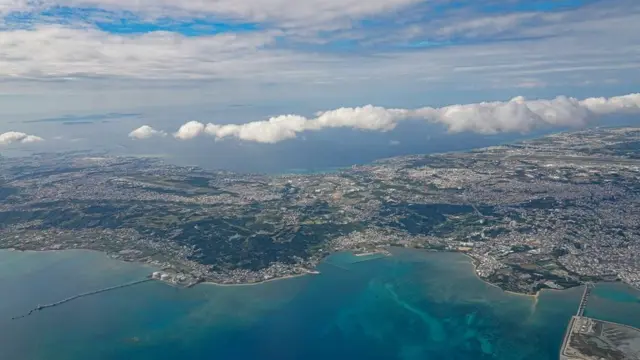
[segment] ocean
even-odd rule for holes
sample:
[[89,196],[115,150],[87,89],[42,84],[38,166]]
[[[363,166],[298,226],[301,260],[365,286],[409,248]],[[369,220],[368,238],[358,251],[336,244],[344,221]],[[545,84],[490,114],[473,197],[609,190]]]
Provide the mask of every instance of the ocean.
[[[560,291],[543,291],[537,298],[507,293],[478,279],[468,258],[460,254],[394,249],[391,257],[357,257],[348,253],[335,254],[319,265],[320,275],[311,275],[248,286],[221,286],[202,284],[190,289],[180,289],[155,281],[86,297],[15,320],[10,319],[40,304],[52,302],[80,293],[144,278],[152,269],[142,265],[117,261],[92,251],[28,252],[0,251],[0,360],[169,359],[272,359],[277,360],[300,359],[388,359],[392,360],[435,359],[533,359],[556,359],[567,322],[576,311],[582,288]],[[596,287],[587,309],[587,315],[640,327],[640,293],[620,284],[601,284]]]

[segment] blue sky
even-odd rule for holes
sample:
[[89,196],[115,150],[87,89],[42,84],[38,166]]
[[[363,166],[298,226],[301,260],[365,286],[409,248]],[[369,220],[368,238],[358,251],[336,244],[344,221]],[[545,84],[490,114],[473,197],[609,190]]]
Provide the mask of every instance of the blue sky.
[[[177,128],[192,119],[203,124],[248,124],[289,113],[313,121],[314,113],[343,108],[354,109],[369,104],[376,107],[409,109],[498,101],[505,106],[517,106],[509,100],[521,95],[531,99],[550,99],[564,95],[580,99],[603,96],[610,97],[638,92],[640,69],[640,3],[636,0],[219,0],[187,1],[173,0],[0,0],[0,133],[11,131],[31,134],[39,130],[30,120],[68,116],[81,117],[112,113],[139,113],[130,126],[119,122],[113,133],[125,136],[136,126],[146,125],[158,131],[153,135],[171,141]],[[548,125],[551,120],[522,104],[530,115],[520,127],[499,124],[481,114],[466,120],[466,130],[488,132],[487,122],[498,127],[498,132],[528,129],[537,122]],[[300,138],[299,118],[287,118],[272,136]],[[365,130],[389,119],[369,114],[354,126]],[[75,127],[76,136],[90,137],[95,130],[91,124]],[[68,129],[52,123],[54,136],[63,139]],[[355,124],[352,111],[344,124]],[[375,130],[392,131],[384,126]]]
[[93,7],[73,7],[60,5],[36,10],[8,12],[4,18],[4,22],[6,30],[15,29],[26,29],[33,30],[42,24],[57,25],[64,25],[69,27],[80,26],[86,26],[93,27],[107,34],[135,35],[163,31],[188,36],[207,36],[224,33],[237,33],[260,30],[258,23],[237,21],[230,19],[219,19],[214,16],[207,16],[182,18],[173,18],[168,16],[149,19],[140,14],[129,11],[114,11]]

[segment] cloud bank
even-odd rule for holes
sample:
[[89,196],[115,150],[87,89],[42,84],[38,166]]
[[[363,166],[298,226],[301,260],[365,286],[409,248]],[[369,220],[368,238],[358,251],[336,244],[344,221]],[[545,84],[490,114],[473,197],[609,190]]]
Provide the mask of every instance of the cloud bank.
[[276,23],[283,27],[290,28],[304,26],[320,26],[324,29],[347,27],[351,24],[345,20],[361,18],[399,9],[421,2],[418,0],[371,0],[367,1],[353,0],[307,0],[303,1],[289,0],[227,0],[205,1],[157,0],[40,0],[5,0],[0,2],[0,14],[4,13],[54,9],[60,6],[75,8],[94,8],[105,9],[100,15],[108,20],[112,12],[124,16],[128,11],[150,19],[164,17],[180,18],[189,17],[204,17],[211,16],[223,19],[242,19],[246,21]]
[[10,131],[0,134],[0,145],[8,145],[16,143],[24,144],[38,142],[45,140],[40,137],[33,135],[26,134],[21,132]]
[[167,135],[166,132],[157,130],[148,125],[144,125],[130,132],[128,136],[134,139],[147,139],[153,137],[159,137],[157,136],[163,137]]
[[[640,31],[640,6],[635,0],[615,0],[556,11],[523,12],[505,9],[506,13],[489,16],[471,1],[433,13],[432,7],[449,1],[387,0],[260,0],[179,1],[175,0],[0,0],[0,40],[5,51],[0,51],[0,78],[12,81],[42,79],[71,80],[105,78],[111,79],[184,81],[211,79],[286,84],[295,83],[351,84],[370,77],[385,85],[401,76],[403,85],[409,80],[503,87],[531,87],[543,84],[613,79],[633,81],[637,78],[640,53],[636,34]],[[569,76],[577,72],[590,75],[581,80]],[[508,3],[528,3],[523,0]]]
[[536,129],[548,127],[569,127],[578,128],[588,125],[603,115],[640,113],[640,92],[611,98],[589,98],[582,100],[564,96],[560,96],[550,100],[528,100],[522,97],[517,97],[505,102],[486,102],[448,106],[439,108],[427,107],[415,109],[390,109],[370,105],[352,108],[343,108],[317,113],[315,118],[308,118],[298,115],[280,115],[267,120],[238,124],[221,125],[212,123],[205,124],[197,121],[191,121],[183,125],[174,133],[174,137],[181,140],[188,140],[203,135],[208,135],[218,139],[231,138],[262,143],[274,143],[294,138],[300,133],[306,131],[317,131],[329,128],[348,128],[369,131],[391,131],[403,120],[420,120],[443,125],[451,133],[470,132],[485,134],[494,134],[506,132],[514,132],[525,133]]

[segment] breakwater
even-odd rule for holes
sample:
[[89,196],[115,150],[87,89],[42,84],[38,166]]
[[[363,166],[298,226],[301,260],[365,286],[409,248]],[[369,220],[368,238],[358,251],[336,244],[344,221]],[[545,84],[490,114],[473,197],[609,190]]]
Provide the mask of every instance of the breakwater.
[[340,269],[346,271],[350,271],[350,269],[344,266],[340,265],[337,264],[332,262],[326,261],[324,263]]
[[39,305],[35,308],[31,309],[28,313],[21,315],[13,317],[12,320],[20,319],[31,315],[35,312],[61,305],[72,301],[81,298],[94,295],[106,292],[132,286],[154,280],[150,278],[139,280],[127,283],[109,287],[96,290],[75,295],[53,303],[41,305]]

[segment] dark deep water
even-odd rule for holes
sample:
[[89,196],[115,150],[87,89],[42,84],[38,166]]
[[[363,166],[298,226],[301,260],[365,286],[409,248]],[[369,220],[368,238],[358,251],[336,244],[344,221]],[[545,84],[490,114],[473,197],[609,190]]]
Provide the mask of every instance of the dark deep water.
[[[575,311],[582,289],[543,292],[538,298],[508,294],[475,278],[468,258],[458,254],[394,250],[395,256],[368,260],[344,253],[332,256],[319,266],[321,274],[249,286],[224,287],[204,284],[191,289],[179,289],[153,282],[85,298],[39,312],[22,320],[10,321],[11,317],[43,303],[54,301],[74,294],[141,278],[150,272],[150,268],[111,260],[98,253],[83,251],[48,252],[44,253],[0,251],[0,359],[57,359],[329,359],[333,360],[350,359],[556,359],[567,321]],[[640,294],[618,284],[604,284],[597,287],[588,309],[588,314],[640,326]]]

